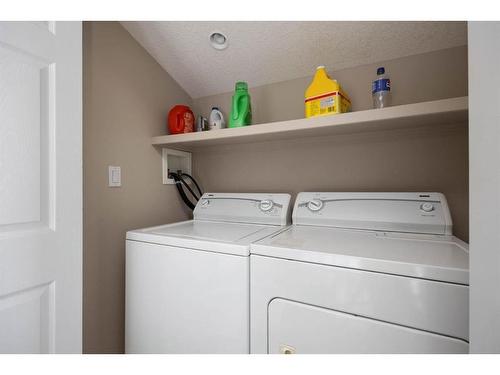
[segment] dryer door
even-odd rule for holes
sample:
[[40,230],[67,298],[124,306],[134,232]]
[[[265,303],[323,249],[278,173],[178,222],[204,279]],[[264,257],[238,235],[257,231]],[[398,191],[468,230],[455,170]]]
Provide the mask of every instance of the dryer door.
[[268,353],[292,354],[296,353],[313,354],[373,353],[468,353],[468,343],[462,340],[449,337],[346,313],[282,299],[277,297],[269,303],[268,318]]

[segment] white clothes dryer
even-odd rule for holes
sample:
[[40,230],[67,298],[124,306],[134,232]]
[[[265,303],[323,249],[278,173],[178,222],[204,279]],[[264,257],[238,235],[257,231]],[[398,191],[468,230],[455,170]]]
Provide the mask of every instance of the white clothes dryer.
[[289,220],[290,194],[229,194],[215,193],[203,195],[195,208],[193,220],[127,232],[126,247],[126,312],[125,353],[249,353],[249,252],[251,243],[282,230]]
[[437,193],[299,193],[294,206],[292,227],[252,244],[250,261],[251,299],[251,353],[468,353],[469,289],[468,285],[469,269],[468,245],[452,235],[452,224],[445,196]]

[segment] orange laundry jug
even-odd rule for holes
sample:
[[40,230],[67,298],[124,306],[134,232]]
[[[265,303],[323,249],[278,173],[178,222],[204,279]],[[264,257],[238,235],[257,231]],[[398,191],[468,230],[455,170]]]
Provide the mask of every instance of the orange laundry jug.
[[168,115],[168,127],[170,134],[177,134],[193,132],[194,128],[194,114],[188,106],[184,105],[175,105],[170,111]]

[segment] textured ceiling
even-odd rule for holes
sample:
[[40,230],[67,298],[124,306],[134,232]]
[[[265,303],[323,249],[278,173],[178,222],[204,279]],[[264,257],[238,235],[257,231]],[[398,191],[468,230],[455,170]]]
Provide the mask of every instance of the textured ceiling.
[[[251,87],[312,75],[317,65],[325,65],[330,71],[467,44],[467,28],[464,22],[260,22],[121,22],[131,34],[190,95],[195,98],[232,91],[236,80],[246,80]],[[224,51],[215,50],[209,43],[209,35],[216,30],[227,34],[229,45]]]

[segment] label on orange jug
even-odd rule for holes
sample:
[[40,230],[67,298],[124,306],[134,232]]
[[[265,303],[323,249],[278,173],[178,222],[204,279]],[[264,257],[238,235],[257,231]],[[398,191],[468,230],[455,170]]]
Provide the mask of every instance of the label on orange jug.
[[183,116],[184,122],[184,133],[194,132],[194,117],[191,112],[185,112]]

